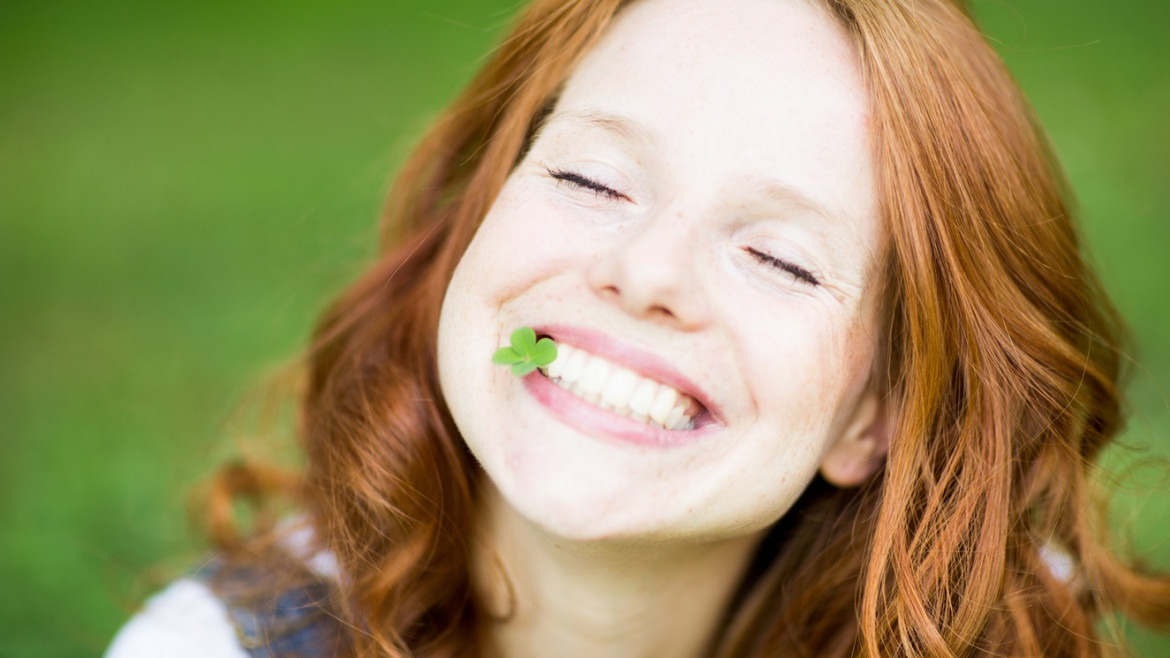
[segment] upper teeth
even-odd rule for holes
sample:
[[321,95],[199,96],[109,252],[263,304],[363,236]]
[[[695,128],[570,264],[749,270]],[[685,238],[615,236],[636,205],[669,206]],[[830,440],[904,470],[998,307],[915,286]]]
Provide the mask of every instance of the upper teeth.
[[675,430],[693,429],[692,422],[700,407],[692,398],[669,386],[637,374],[578,348],[558,343],[558,357],[543,370],[551,380],[578,397],[611,411],[649,424],[654,427]]

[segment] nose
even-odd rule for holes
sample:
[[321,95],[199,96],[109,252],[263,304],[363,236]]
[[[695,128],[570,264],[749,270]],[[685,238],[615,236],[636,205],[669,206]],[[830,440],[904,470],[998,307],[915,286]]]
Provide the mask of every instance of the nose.
[[632,316],[674,326],[680,329],[696,329],[706,321],[708,313],[701,277],[702,247],[683,212],[674,212],[652,219],[644,219],[636,225],[626,227],[617,234],[587,270],[588,283],[594,291]]

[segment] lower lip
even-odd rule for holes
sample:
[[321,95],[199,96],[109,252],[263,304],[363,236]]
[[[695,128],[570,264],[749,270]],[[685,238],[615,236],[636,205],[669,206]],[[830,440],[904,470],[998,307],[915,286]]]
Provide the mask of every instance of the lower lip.
[[698,420],[700,426],[692,430],[678,431],[654,428],[644,423],[600,408],[575,396],[559,386],[538,371],[534,371],[522,379],[525,388],[546,408],[570,425],[585,433],[603,438],[608,438],[643,446],[662,448],[679,447],[693,443],[713,433],[716,428],[713,424],[702,424],[702,416]]

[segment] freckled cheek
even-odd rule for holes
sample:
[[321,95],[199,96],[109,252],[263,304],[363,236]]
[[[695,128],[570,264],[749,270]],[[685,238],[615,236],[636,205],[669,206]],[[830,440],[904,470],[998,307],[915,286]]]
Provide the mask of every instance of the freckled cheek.
[[465,257],[473,258],[478,271],[484,274],[491,273],[494,279],[503,277],[514,286],[522,287],[562,271],[576,262],[593,257],[590,245],[596,240],[590,234],[566,219],[565,210],[551,203],[525,201],[521,190],[506,195],[502,194],[485,219]]
[[786,430],[809,431],[833,419],[851,389],[854,356],[846,348],[848,341],[842,339],[842,329],[830,323],[797,316],[787,322],[777,323],[759,344],[770,345],[769,349],[743,360],[749,369],[749,381],[755,382],[755,394],[761,415],[786,426]]

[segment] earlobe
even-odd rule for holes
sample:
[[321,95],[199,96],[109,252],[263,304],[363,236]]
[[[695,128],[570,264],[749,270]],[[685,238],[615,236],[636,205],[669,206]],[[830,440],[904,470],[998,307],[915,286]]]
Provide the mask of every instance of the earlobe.
[[859,404],[852,420],[846,430],[828,450],[821,462],[820,473],[825,480],[838,487],[853,487],[862,484],[881,466],[888,450],[895,419],[888,400],[876,393],[867,393]]

